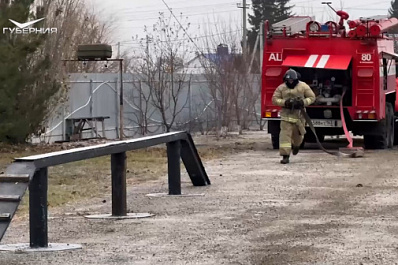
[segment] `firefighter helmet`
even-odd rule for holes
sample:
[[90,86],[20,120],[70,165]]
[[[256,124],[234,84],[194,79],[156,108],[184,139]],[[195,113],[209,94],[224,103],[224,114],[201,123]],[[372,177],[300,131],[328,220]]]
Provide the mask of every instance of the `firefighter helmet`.
[[295,70],[291,69],[290,69],[287,71],[286,72],[284,76],[284,81],[286,81],[288,79],[297,80],[298,78],[298,74]]
[[291,89],[292,89],[298,84],[299,80],[299,73],[292,69],[290,69],[285,73],[284,77],[284,81],[287,87]]

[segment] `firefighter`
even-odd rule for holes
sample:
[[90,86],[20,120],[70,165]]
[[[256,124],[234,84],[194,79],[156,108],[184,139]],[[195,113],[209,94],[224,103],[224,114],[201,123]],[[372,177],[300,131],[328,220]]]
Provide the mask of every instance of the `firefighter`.
[[281,118],[279,142],[279,149],[280,155],[284,158],[280,161],[283,165],[289,163],[289,161],[291,150],[293,155],[297,155],[301,144],[304,138],[305,131],[305,120],[301,113],[302,109],[309,105],[313,104],[315,100],[315,95],[309,86],[305,83],[299,80],[299,73],[292,69],[290,69],[284,74],[283,83],[277,87],[273,95],[272,100],[273,104],[282,107],[280,114]]

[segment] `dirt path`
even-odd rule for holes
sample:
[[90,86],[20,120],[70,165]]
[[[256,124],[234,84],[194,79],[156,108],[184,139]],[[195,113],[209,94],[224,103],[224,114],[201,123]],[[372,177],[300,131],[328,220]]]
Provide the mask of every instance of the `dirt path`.
[[[50,212],[49,239],[50,243],[77,243],[83,245],[83,249],[63,252],[19,254],[0,252],[0,265],[44,264],[107,264],[279,264],[397,264],[398,256],[398,169],[395,165],[398,160],[398,150],[366,152],[364,158],[336,158],[315,150],[304,150],[287,165],[279,164],[280,156],[268,145],[254,145],[254,150],[238,153],[219,160],[215,160],[204,164],[213,185],[206,187],[192,187],[187,175],[183,175],[182,191],[187,194],[201,194],[205,196],[156,198],[145,196],[149,193],[167,192],[167,178],[129,188],[128,204],[130,212],[151,212],[155,217],[136,220],[96,221],[84,219],[80,213],[109,213],[111,208],[109,196],[94,199],[78,207],[70,206]],[[18,221],[13,223],[1,244],[29,242],[28,221]],[[244,141],[255,142],[261,134],[252,132]]]

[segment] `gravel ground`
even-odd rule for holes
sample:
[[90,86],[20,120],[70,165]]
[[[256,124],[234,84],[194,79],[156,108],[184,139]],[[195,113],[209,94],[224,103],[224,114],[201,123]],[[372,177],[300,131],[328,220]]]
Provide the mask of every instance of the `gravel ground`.
[[[396,177],[398,170],[395,166],[398,156],[398,150],[366,151],[363,158],[338,158],[321,152],[315,148],[300,151],[298,155],[293,157],[289,165],[280,165],[278,151],[271,149],[268,136],[261,132],[251,132],[242,137],[230,141],[247,148],[225,158],[206,162],[205,167],[213,185],[205,187],[193,187],[183,169],[182,188],[183,194],[197,194],[203,196],[183,197],[150,197],[146,194],[167,192],[167,178],[130,187],[128,191],[128,202],[129,212],[137,213],[150,212],[154,217],[131,220],[87,220],[82,214],[110,213],[111,207],[109,195],[83,202],[79,205],[70,205],[50,211],[49,230],[49,243],[60,243],[81,244],[84,248],[72,251],[24,253],[0,252],[0,265],[45,264],[77,265],[81,264],[244,264],[398,264],[398,181]],[[24,217],[13,221],[1,244],[29,243],[28,222]],[[200,138],[197,143],[210,144]]]

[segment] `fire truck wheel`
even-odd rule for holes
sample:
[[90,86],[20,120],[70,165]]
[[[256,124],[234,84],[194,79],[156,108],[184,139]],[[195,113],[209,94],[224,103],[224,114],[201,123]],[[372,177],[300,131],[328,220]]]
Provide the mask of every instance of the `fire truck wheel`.
[[364,135],[364,141],[365,149],[385,149],[393,147],[394,137],[394,117],[392,105],[388,102],[386,105],[386,115],[385,119],[381,121],[378,125],[379,135]]
[[364,135],[364,143],[365,149],[386,149],[387,147],[387,141],[386,137],[378,135]]
[[[394,129],[394,145],[398,145],[398,130],[395,130],[395,127]],[[398,122],[394,122],[395,126],[398,126]]]
[[388,145],[387,144],[387,139],[385,136],[375,135],[364,135],[364,143],[365,149],[386,149]]
[[279,134],[271,134],[271,138],[273,149],[279,149]]

